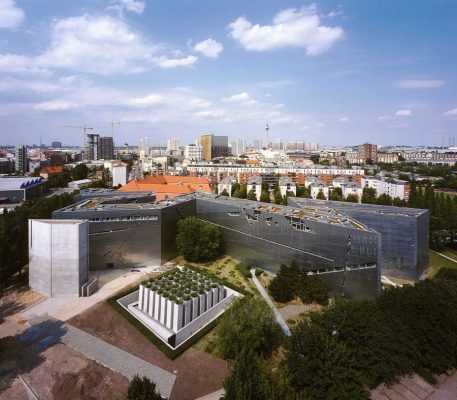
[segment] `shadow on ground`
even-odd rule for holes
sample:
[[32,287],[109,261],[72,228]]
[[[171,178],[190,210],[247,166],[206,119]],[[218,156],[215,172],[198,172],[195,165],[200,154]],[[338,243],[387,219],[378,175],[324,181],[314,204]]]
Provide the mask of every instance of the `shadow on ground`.
[[14,336],[10,336],[0,339],[0,393],[9,388],[16,377],[20,374],[28,373],[44,361],[42,354],[48,347],[60,342],[60,338],[66,333],[66,328],[63,327],[63,322],[54,320],[44,319],[38,319],[31,321],[32,325],[21,334]]

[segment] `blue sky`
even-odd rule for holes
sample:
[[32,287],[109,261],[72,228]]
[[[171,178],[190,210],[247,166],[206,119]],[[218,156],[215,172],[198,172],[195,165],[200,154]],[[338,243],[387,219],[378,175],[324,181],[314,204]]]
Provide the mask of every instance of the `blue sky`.
[[67,144],[82,144],[82,134],[62,126],[87,124],[103,135],[109,132],[107,120],[121,121],[115,132],[116,143],[137,144],[140,137],[148,136],[153,144],[163,144],[168,137],[180,137],[183,145],[204,133],[226,134],[232,139],[244,137],[249,142],[263,135],[266,121],[270,126],[270,137],[291,141],[316,141],[325,145],[356,144],[367,141],[380,144],[418,144],[441,145],[443,137],[457,137],[457,0],[369,0],[305,2],[296,1],[178,0],[0,0],[0,144],[49,142],[58,139]]

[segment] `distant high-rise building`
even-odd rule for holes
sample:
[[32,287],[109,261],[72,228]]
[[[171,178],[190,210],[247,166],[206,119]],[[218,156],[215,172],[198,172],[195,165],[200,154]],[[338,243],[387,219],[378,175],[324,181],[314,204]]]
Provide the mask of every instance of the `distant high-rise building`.
[[272,149],[277,150],[283,150],[283,143],[281,139],[276,139],[274,143],[272,145]]
[[100,152],[99,159],[107,160],[111,160],[114,159],[114,144],[113,137],[100,137]]
[[87,134],[86,136],[85,153],[85,159],[88,160],[96,160],[100,159],[100,136],[97,134]]
[[377,145],[367,143],[360,145],[358,147],[358,157],[364,161],[362,162],[368,162],[366,161],[371,160],[373,162],[377,162]]
[[51,147],[55,149],[56,148],[62,148],[62,143],[58,141],[54,141],[51,143]]
[[197,161],[201,161],[202,159],[202,145],[190,144],[186,146],[185,145],[184,155],[186,159]]
[[179,150],[180,145],[180,141],[179,138],[172,138],[167,140],[167,152],[171,153],[171,152]]
[[244,153],[245,153],[246,150],[245,139],[243,138],[235,140],[231,143],[232,151],[232,155],[238,156]]
[[141,152],[145,155],[149,155],[150,151],[150,145],[149,147],[148,137],[145,137],[141,138],[139,143],[138,150],[141,154]]
[[228,143],[228,136],[216,136],[212,134],[207,135],[201,135],[200,141],[202,148],[202,156],[203,160],[208,161],[216,157],[220,157],[227,156],[229,152]]
[[253,148],[257,150],[263,149],[262,148],[262,139],[258,138],[260,139],[254,139],[253,144]]
[[17,145],[15,151],[15,171],[20,173],[24,173],[28,172],[28,151],[27,146],[23,145]]

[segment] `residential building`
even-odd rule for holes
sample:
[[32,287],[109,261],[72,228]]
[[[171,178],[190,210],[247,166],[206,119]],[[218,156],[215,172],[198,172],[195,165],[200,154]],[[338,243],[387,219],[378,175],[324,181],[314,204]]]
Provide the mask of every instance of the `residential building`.
[[106,160],[110,160],[114,159],[114,144],[113,137],[100,137],[100,143],[99,141],[100,148],[100,152],[99,159]]
[[116,187],[120,185],[122,186],[126,185],[127,181],[127,164],[126,164],[122,162],[115,161],[111,162],[105,162],[104,165],[105,168],[108,168],[111,174],[111,178],[112,182],[111,183],[112,187]]
[[16,146],[15,153],[15,171],[18,173],[24,174],[28,172],[29,168],[28,167],[28,150],[27,146],[23,145],[18,145],[20,146]]
[[369,162],[370,160],[375,163],[377,162],[377,145],[366,143],[365,144],[359,145],[358,148],[358,157],[365,163]]
[[232,195],[233,186],[236,182],[236,178],[230,177],[225,177],[225,178],[221,180],[218,184],[218,194],[220,194],[225,190],[228,194],[230,198]]
[[100,136],[97,134],[86,134],[85,155],[85,159],[90,161],[95,160],[99,160],[100,158]]
[[401,180],[390,178],[373,177],[369,176],[363,176],[361,180],[361,184],[362,188],[371,188],[375,189],[378,197],[383,194],[389,195],[392,199],[397,198],[408,201],[409,197],[410,190],[410,186],[409,182]]
[[293,182],[291,178],[284,176],[283,176],[279,178],[279,185],[281,196],[285,196],[290,195],[291,192],[295,197],[296,195],[296,186],[295,182]]
[[203,149],[201,145],[194,144],[190,144],[186,146],[185,145],[184,155],[185,159],[187,159],[193,161],[197,161],[197,162],[202,160],[202,151]]
[[167,147],[166,149],[167,153],[171,154],[176,151],[179,151],[180,147],[180,139],[178,138],[172,138],[167,140]]
[[316,181],[310,184],[310,194],[312,199],[316,199],[321,191],[327,200],[329,197],[329,187],[323,182],[319,180]]
[[243,138],[235,140],[231,144],[231,151],[232,155],[237,156],[244,154],[246,151],[245,139]]
[[59,141],[54,141],[51,143],[51,147],[54,149],[62,148],[62,143]]
[[257,200],[258,201],[259,201],[261,196],[262,190],[262,179],[259,177],[253,177],[247,181],[247,192],[251,191],[252,190]]
[[41,168],[40,172],[40,176],[45,179],[49,179],[50,177],[54,177],[65,174],[66,172],[63,166],[61,165],[56,165],[54,166],[49,166]]
[[399,157],[397,153],[379,152],[377,154],[377,162],[380,163],[390,164],[395,163],[399,161]]

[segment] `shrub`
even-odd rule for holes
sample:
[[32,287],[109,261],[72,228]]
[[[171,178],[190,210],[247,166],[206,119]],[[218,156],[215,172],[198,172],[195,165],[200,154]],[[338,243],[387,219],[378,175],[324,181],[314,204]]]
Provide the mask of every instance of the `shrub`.
[[146,377],[141,378],[136,374],[130,383],[128,390],[127,400],[161,400],[162,398],[158,391],[156,391],[156,384],[152,382]]
[[241,262],[236,265],[236,269],[240,272],[243,277],[247,279],[252,277],[252,275],[250,271],[250,267],[247,263]]

